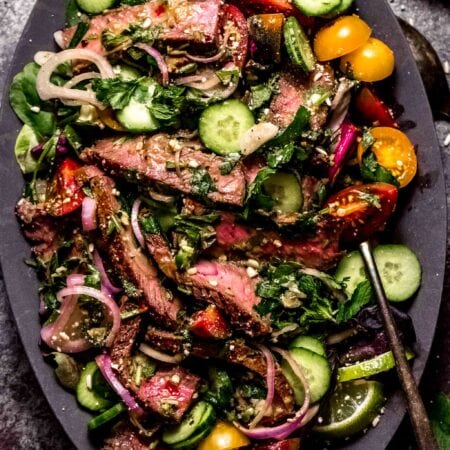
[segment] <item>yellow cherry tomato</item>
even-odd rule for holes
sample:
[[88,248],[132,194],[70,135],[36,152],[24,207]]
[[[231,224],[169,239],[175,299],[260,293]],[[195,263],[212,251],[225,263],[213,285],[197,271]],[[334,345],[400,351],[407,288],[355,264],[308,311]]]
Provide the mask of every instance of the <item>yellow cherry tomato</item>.
[[[371,134],[375,140],[369,151],[373,152],[379,165],[389,170],[399,183],[401,188],[410,183],[417,171],[417,159],[413,145],[406,135],[398,129],[389,127],[376,127],[371,129]],[[361,164],[365,151],[361,143],[358,145],[358,160]]]
[[372,31],[368,24],[355,15],[351,16],[342,16],[330,25],[325,26],[319,30],[314,39],[314,53],[319,61],[328,61],[342,56],[352,52],[366,42],[369,38]]
[[197,450],[231,450],[250,445],[250,440],[243,433],[230,423],[222,421],[219,421],[214,427],[211,432],[198,446]]
[[395,60],[393,51],[383,42],[371,37],[368,41],[354,51],[342,57],[340,65],[341,70],[349,74],[357,80],[368,82],[375,82],[386,78],[393,73]]
[[119,123],[115,117],[113,110],[111,108],[107,108],[103,110],[98,110],[98,114],[99,118],[107,127],[116,131],[126,131],[126,129]]

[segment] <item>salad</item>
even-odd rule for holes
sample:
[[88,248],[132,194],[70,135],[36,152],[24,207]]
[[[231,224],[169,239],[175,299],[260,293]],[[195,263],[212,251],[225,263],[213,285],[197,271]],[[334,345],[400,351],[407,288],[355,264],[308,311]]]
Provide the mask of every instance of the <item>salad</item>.
[[[291,450],[338,445],[382,421],[383,406],[391,388],[388,373],[395,365],[357,244],[369,238],[381,243],[373,251],[389,301],[398,303],[412,298],[421,285],[421,266],[414,252],[403,244],[384,243],[383,233],[403,188],[413,180],[417,170],[416,150],[401,128],[386,90],[396,59],[388,44],[372,36],[372,27],[351,10],[352,0],[249,0],[245,2],[212,0],[69,0],[66,27],[54,34],[59,51],[42,50],[13,78],[9,102],[24,124],[16,140],[15,155],[25,180],[24,192],[15,209],[25,236],[32,244],[31,264],[39,275],[42,350],[63,387],[73,391],[80,406],[94,414],[86,427],[101,448],[227,450],[232,449]],[[392,307],[409,359],[413,358],[414,328],[408,313]]]

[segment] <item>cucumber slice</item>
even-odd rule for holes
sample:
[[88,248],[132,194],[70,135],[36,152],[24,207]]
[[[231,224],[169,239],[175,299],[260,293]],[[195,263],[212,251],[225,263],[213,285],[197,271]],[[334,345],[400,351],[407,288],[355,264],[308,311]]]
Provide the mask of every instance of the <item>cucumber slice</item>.
[[147,106],[138,102],[134,99],[131,99],[130,103],[123,109],[117,112],[116,116],[119,122],[130,132],[151,132],[156,130],[159,128],[159,124],[156,118],[152,114]]
[[[396,302],[404,301],[408,299],[416,292],[420,285],[421,281],[421,267],[416,255],[407,246],[398,244],[391,244],[387,245],[379,245],[373,251],[375,260],[387,298],[391,301]],[[339,282],[345,281],[347,293],[350,297],[359,283],[367,279],[363,260],[358,251],[354,251],[344,257],[339,264],[334,278]]]
[[308,38],[296,18],[292,16],[286,20],[284,27],[284,36],[286,48],[289,56],[294,65],[300,66],[307,72],[312,71],[316,64],[316,59],[310,45]]
[[210,427],[198,433],[197,433],[185,440],[171,446],[172,449],[192,449],[197,448],[197,444],[199,444],[203,439],[207,437],[211,430],[211,428]]
[[308,16],[312,16],[313,17],[318,16],[322,16],[331,12],[336,8],[340,6],[341,0],[293,0],[294,5],[303,13]]
[[116,0],[76,0],[78,7],[87,13],[92,14],[97,14],[101,13],[107,9],[112,8],[116,4]]
[[76,396],[79,403],[86,408],[95,411],[100,411],[108,408],[112,406],[113,402],[112,402],[98,393],[93,389],[94,381],[94,377],[97,371],[100,372],[100,371],[95,361],[91,361],[85,367],[81,374],[80,380],[76,388]]
[[238,99],[232,99],[210,106],[203,111],[199,120],[199,135],[205,146],[214,152],[223,155],[230,153],[240,153],[240,140],[243,134],[251,128],[254,124],[254,118],[250,108]]
[[416,255],[407,246],[390,244],[391,245],[379,245],[374,250],[374,256],[387,297],[391,302],[398,302],[407,300],[417,291],[421,283],[421,268],[420,263]]
[[277,172],[269,177],[263,184],[265,190],[271,197],[274,202],[273,210],[279,213],[288,214],[298,212],[301,208],[303,204],[303,195],[298,178],[294,174],[286,172]]
[[94,430],[104,425],[112,420],[120,414],[126,410],[126,407],[122,403],[118,403],[101,414],[93,418],[89,421],[87,425],[89,430]]
[[162,440],[167,444],[173,446],[187,440],[193,436],[200,434],[206,430],[207,432],[216,420],[216,415],[214,409],[208,402],[200,401],[193,407],[180,424],[165,429],[162,435]]
[[290,349],[297,348],[303,348],[308,350],[321,356],[326,357],[326,350],[324,344],[316,338],[309,336],[298,336],[290,343],[289,347]]
[[327,14],[323,17],[327,18],[333,18],[344,13],[346,11],[352,6],[354,0],[341,0],[340,5],[339,5],[333,10],[328,14]]
[[[327,359],[309,350],[302,348],[293,348],[288,351],[302,370],[306,378],[310,388],[311,398],[313,404],[322,398],[329,388],[331,377],[331,368]],[[292,370],[288,363],[284,360],[282,363],[282,371],[294,392],[295,399],[298,404],[302,404],[304,399],[304,391],[303,386]]]

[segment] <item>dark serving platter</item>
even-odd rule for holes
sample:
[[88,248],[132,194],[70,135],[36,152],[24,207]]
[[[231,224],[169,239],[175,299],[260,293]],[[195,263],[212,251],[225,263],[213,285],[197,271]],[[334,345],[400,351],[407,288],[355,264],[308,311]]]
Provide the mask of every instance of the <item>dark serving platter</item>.
[[[402,200],[392,232],[392,240],[410,245],[418,255],[423,265],[423,279],[422,286],[409,311],[413,319],[417,334],[417,355],[412,366],[417,380],[422,376],[432,343],[440,306],[444,277],[446,245],[446,201],[442,163],[429,105],[416,66],[396,19],[385,0],[356,0],[356,6],[359,13],[373,28],[373,34],[387,42],[393,48],[396,58],[396,69],[393,82],[393,94],[405,111],[401,119],[417,124],[407,133],[418,148],[419,173],[413,186],[402,192]],[[29,256],[30,248],[22,236],[14,214],[14,207],[21,194],[23,183],[22,177],[13,155],[14,142],[21,125],[11,109],[8,100],[8,86],[13,75],[32,59],[36,51],[54,48],[52,33],[63,26],[64,20],[64,7],[53,0],[38,0],[16,50],[6,85],[0,118],[0,200],[1,204],[0,241],[0,259],[12,311],[28,358],[45,395],[56,416],[77,448],[85,450],[95,448],[87,434],[86,423],[91,415],[79,408],[73,395],[65,390],[56,382],[52,368],[44,361],[39,346],[38,283],[33,270],[24,264],[24,259]],[[347,442],[344,447],[348,449],[381,450],[388,445],[404,416],[405,406],[401,392],[397,389],[388,401],[384,415],[377,427],[353,442]]]

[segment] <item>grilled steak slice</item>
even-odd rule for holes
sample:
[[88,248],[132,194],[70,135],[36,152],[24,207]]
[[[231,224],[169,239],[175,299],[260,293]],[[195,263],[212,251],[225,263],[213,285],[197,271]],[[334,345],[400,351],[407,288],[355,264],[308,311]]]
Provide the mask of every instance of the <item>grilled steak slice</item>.
[[[265,357],[260,351],[250,348],[244,341],[240,340],[233,340],[228,342],[223,352],[221,352],[221,358],[229,363],[242,366],[259,375],[265,380],[267,369],[267,363]],[[277,362],[275,362],[275,396],[270,417],[265,418],[265,422],[275,423],[288,416],[294,412],[294,398],[292,390],[281,370],[281,368]]]
[[296,261],[304,266],[321,270],[325,270],[334,266],[342,256],[339,247],[340,228],[331,219],[325,218],[318,225],[318,231],[313,237],[299,238],[291,238],[273,230],[267,230],[261,231],[256,228],[237,223],[233,214],[223,214],[221,221],[216,227],[216,245],[209,250],[216,255],[224,254],[240,257],[244,254],[248,257],[270,259],[275,257],[284,260]]
[[149,313],[153,320],[169,328],[177,328],[177,317],[181,307],[179,300],[173,297],[171,293],[161,285],[157,270],[135,244],[133,235],[130,226],[120,222],[118,216],[120,209],[120,205],[114,194],[114,183],[112,179],[103,175],[90,178],[90,186],[97,203],[97,215],[98,231],[96,237],[96,245],[106,257],[106,262],[121,283],[135,288],[133,293],[136,299],[143,300],[148,306]]
[[[112,10],[104,14],[91,18],[88,29],[77,47],[88,49],[102,55],[106,54],[107,49],[103,46],[102,37],[107,31],[116,35],[122,33],[131,26],[145,26],[148,22],[150,27],[154,27],[157,40],[162,42],[183,43],[189,43],[197,45],[212,44],[216,42],[220,18],[220,8],[221,4],[219,0],[192,0],[188,1],[176,0],[165,1],[161,0],[153,0],[140,5],[124,7]],[[73,37],[77,27],[71,27],[64,30],[62,36],[64,48],[68,47]],[[132,40],[120,46],[121,51],[132,45]]]
[[167,419],[178,422],[190,406],[197,393],[197,388],[200,378],[180,366],[176,366],[170,370],[160,370],[156,372],[154,376],[142,383],[137,394],[139,399],[144,403],[144,405],[159,415]]
[[[269,121],[283,128],[287,127],[292,121],[298,109],[308,101],[308,95],[313,92],[313,89],[324,89],[333,92],[335,88],[334,72],[331,66],[327,64],[317,64],[315,69],[306,75],[302,72],[296,71],[282,72],[279,82],[279,94],[275,96],[270,106]],[[318,131],[325,123],[327,118],[328,110],[327,106],[324,105],[316,107],[311,116],[310,121],[311,128]]]
[[22,230],[27,240],[33,244],[32,253],[44,263],[49,262],[58,248],[62,229],[65,221],[52,217],[48,214],[44,204],[33,204],[27,198],[22,198],[17,204],[16,209],[16,213],[21,223]]
[[[107,171],[130,180],[152,184],[158,184],[167,188],[196,196],[202,196],[196,179],[209,175],[211,182],[211,189],[207,193],[207,197],[210,201],[241,206],[243,202],[245,193],[245,177],[239,164],[227,175],[222,175],[220,170],[224,160],[219,156],[201,151],[202,147],[198,141],[171,139],[168,134],[161,133],[151,136],[140,136],[125,141],[121,139],[106,139],[98,141],[93,147],[84,150],[81,157],[84,161],[102,166]],[[179,171],[167,169],[167,162],[175,163],[179,151]]]
[[232,263],[224,263],[217,261],[201,260],[190,270],[186,272],[178,272],[169,248],[163,237],[159,235],[154,234],[145,236],[148,250],[155,260],[164,274],[192,292],[193,296],[199,300],[210,302],[222,309],[229,318],[230,322],[235,328],[243,331],[252,336],[268,334],[271,330],[269,323],[253,309],[260,302],[260,298],[256,296],[255,290],[258,279],[248,277],[246,270]]
[[147,329],[145,336],[145,340],[150,344],[150,346],[165,353],[173,355],[179,353],[183,352],[185,346],[187,347],[188,343],[184,336],[175,333],[171,331],[163,330],[157,328],[150,325]]
[[[124,423],[115,428],[114,426],[112,435],[105,439],[101,450],[147,450],[150,448],[150,444],[155,441],[155,439],[142,436],[138,431],[134,429],[130,423]],[[161,450],[162,450],[162,447],[156,447]]]
[[[133,382],[130,367],[132,354],[136,339],[139,333],[142,320],[141,316],[136,316],[122,321],[119,330],[110,350],[111,360],[114,368],[117,372],[121,383],[128,389],[135,391],[137,389]],[[127,302],[126,296],[122,301],[121,312],[126,312],[135,309],[136,305],[132,302]]]

